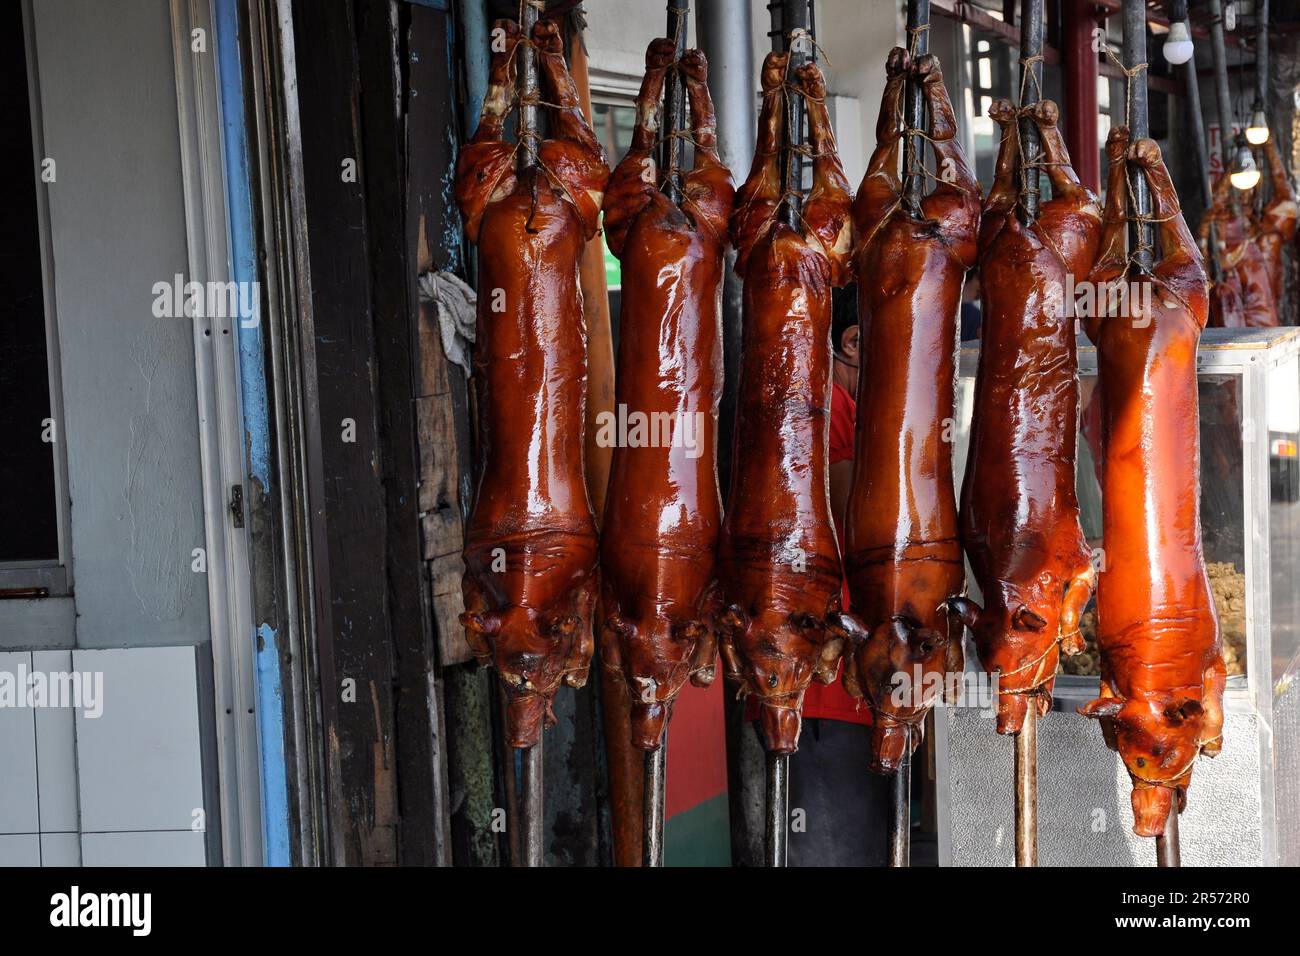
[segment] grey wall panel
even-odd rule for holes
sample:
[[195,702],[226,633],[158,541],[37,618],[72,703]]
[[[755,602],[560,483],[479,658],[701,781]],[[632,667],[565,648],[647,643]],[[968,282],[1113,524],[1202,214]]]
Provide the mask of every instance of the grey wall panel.
[[37,648],[72,648],[75,641],[75,606],[73,597],[52,597],[38,600],[20,600],[0,602],[0,649]]
[[195,647],[149,648],[73,652],[73,664],[77,671],[102,674],[102,714],[95,718],[76,712],[76,748],[82,832],[121,831],[189,831],[199,810],[205,815],[216,812],[205,803],[202,777]]
[[203,866],[205,861],[203,835],[186,831],[167,832],[87,833],[81,837],[81,855],[83,865],[90,867],[103,866]]
[[[1053,711],[1039,722],[1039,858],[1042,866],[1154,866],[1154,840],[1133,836],[1129,780],[1117,756],[1104,747],[1096,722],[1073,713]],[[955,865],[1014,865],[1012,740],[995,734],[992,720],[981,717],[977,709],[941,709],[937,719],[948,720],[948,772],[939,780],[949,802],[952,861]],[[1263,857],[1259,753],[1259,724],[1254,714],[1227,712],[1224,751],[1216,758],[1197,761],[1187,809],[1180,820],[1182,860],[1186,866],[1259,865]]]
[[0,653],[0,834],[33,833],[38,829],[38,812],[34,710],[29,706],[17,706],[26,694],[26,674],[30,673],[32,662],[30,652]]
[[154,284],[186,272],[187,260],[175,89],[168,9],[165,0],[43,0],[35,5],[35,31],[45,151],[56,163],[57,180],[48,186],[65,409],[62,435],[68,454],[79,647],[195,643],[208,639],[206,582],[191,570],[191,550],[204,545],[192,321],[153,316]]

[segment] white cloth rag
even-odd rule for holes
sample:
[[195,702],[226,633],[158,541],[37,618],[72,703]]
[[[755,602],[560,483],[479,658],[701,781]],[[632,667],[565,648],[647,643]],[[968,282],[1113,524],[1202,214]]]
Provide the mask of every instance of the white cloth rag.
[[476,292],[452,272],[425,272],[418,277],[420,303],[432,302],[435,306],[443,349],[448,360],[461,366],[469,377],[472,373],[470,352],[475,339],[476,307]]

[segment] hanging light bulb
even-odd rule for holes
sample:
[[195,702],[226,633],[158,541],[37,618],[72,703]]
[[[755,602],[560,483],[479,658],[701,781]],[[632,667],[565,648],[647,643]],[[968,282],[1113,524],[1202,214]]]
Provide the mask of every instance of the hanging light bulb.
[[1170,24],[1168,33],[1162,49],[1165,58],[1171,65],[1182,65],[1190,60],[1194,52],[1194,46],[1192,41],[1188,24],[1184,19]]
[[1250,121],[1245,131],[1245,136],[1249,144],[1259,146],[1268,142],[1270,133],[1262,102],[1256,98]]
[[1230,171],[1230,181],[1233,187],[1241,191],[1247,191],[1254,188],[1259,182],[1261,176],[1249,147],[1244,136],[1238,134],[1236,141],[1236,153]]

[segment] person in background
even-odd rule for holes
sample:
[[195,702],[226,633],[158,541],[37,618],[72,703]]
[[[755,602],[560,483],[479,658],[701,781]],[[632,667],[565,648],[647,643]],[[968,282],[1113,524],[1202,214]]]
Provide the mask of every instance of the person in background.
[[[790,758],[789,807],[803,811],[804,832],[791,831],[787,861],[790,866],[884,866],[887,861],[887,833],[890,811],[890,782],[869,770],[871,711],[851,697],[838,680],[828,686],[814,682],[805,695],[803,730],[798,751]],[[831,504],[838,538],[843,548],[843,520],[852,478],[859,357],[859,331],[855,285],[833,292],[832,345],[834,357],[829,446]],[[844,607],[850,606],[847,586],[843,594]]]

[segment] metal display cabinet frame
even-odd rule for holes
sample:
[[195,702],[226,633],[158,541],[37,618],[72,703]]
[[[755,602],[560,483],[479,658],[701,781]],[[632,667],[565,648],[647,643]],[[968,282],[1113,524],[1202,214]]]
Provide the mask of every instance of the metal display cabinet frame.
[[[1205,330],[1197,356],[1198,377],[1203,383],[1230,376],[1240,381],[1241,538],[1244,572],[1246,674],[1230,676],[1225,696],[1225,745],[1218,758],[1198,760],[1180,827],[1185,865],[1294,865],[1300,856],[1300,673],[1296,616],[1300,603],[1299,502],[1271,499],[1271,422],[1285,421],[1289,432],[1300,424],[1300,328]],[[1098,695],[1099,678],[1062,674],[1057,678],[1052,712],[1040,722],[1039,842],[1042,865],[1155,865],[1155,841],[1133,836],[1128,777],[1117,755],[1106,749],[1095,721],[1075,714],[1075,708]],[[940,707],[934,713],[940,864],[945,865],[1011,865],[1014,848],[1011,781],[1012,741],[995,734],[993,723],[975,707]],[[955,476],[959,487],[964,471],[978,353],[978,343],[965,343],[960,352]],[[1081,335],[1078,350],[1080,379],[1097,376],[1096,348]],[[967,643],[968,669],[978,666],[973,644]],[[1090,454],[1081,435],[1080,458]]]

